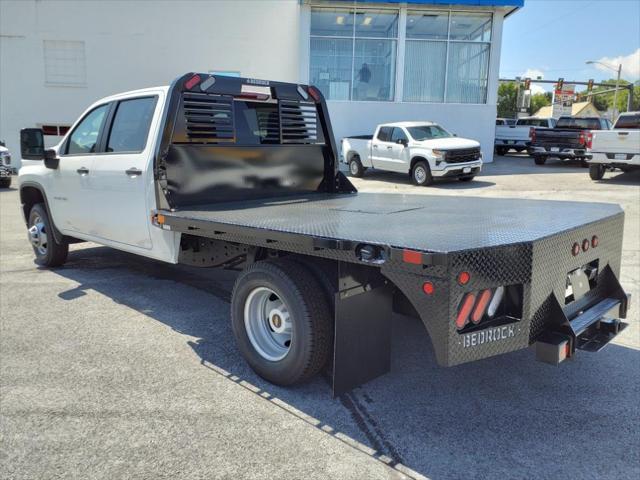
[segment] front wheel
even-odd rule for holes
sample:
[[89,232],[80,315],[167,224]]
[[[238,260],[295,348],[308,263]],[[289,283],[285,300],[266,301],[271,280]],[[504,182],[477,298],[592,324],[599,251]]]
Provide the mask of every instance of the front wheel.
[[56,267],[62,265],[66,260],[68,253],[68,243],[64,242],[58,242],[55,237],[52,223],[45,208],[44,204],[40,203],[32,207],[29,215],[28,226],[28,238],[34,251],[36,264],[47,267]]
[[0,177],[0,188],[8,188],[11,186],[12,180],[11,176],[2,176],[4,177]]
[[536,165],[544,165],[546,162],[546,157],[535,155],[534,157],[534,161]]
[[303,382],[318,374],[330,358],[332,347],[332,318],[326,295],[320,295],[322,287],[311,272],[294,260],[261,261],[249,266],[238,278],[233,289],[231,306],[232,328],[240,352],[255,372],[269,382],[280,385],[291,385]]
[[589,168],[589,174],[591,179],[595,181],[604,179],[603,178],[605,173],[605,169],[604,165],[600,164],[592,164]]
[[424,161],[418,161],[414,166],[411,172],[412,181],[416,185],[421,186],[425,186],[433,184],[433,178],[430,169],[429,165]]

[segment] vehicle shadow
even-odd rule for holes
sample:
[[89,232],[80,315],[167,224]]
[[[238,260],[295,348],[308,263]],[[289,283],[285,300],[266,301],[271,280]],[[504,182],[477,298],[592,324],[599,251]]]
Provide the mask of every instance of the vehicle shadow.
[[[454,178],[440,179],[434,179],[434,183],[427,187],[415,186],[415,188],[434,188],[457,189],[464,189],[462,190],[484,188],[495,185],[495,183],[478,179],[481,177],[477,177],[473,180],[464,182]],[[398,173],[372,170],[368,170],[361,179],[366,181],[367,180],[379,181],[388,183],[392,183],[400,185],[413,185],[411,180],[408,175]]]
[[[392,372],[334,400],[327,378],[321,377],[299,387],[281,388],[264,381],[248,367],[235,347],[228,317],[226,308],[234,273],[165,264],[102,247],[74,247],[66,266],[55,272],[80,284],[58,296],[72,302],[90,288],[184,334],[203,366],[250,391],[331,436],[413,478],[559,478],[633,478],[638,472],[639,419],[640,409],[638,404],[640,351],[615,344],[597,354],[581,353],[558,368],[534,362],[531,351],[522,351],[451,368],[438,368],[426,331],[417,319],[394,316]],[[193,287],[210,294],[204,304],[184,315],[184,306],[176,305],[170,293],[180,288],[186,298]]]

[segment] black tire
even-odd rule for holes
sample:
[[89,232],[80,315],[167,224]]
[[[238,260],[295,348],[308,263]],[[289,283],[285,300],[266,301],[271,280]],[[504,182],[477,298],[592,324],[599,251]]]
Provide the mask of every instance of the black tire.
[[[30,240],[37,234],[41,240],[43,232],[46,236],[46,242],[37,246],[32,242],[32,247],[34,251],[36,264],[47,267],[56,267],[62,265],[66,261],[69,247],[67,242],[57,242],[53,231],[53,226],[44,204],[38,203],[33,206],[30,211],[28,225],[28,236]],[[33,228],[37,229],[34,231],[30,230]]]
[[430,168],[427,162],[421,160],[415,163],[411,171],[411,175],[412,181],[414,185],[421,186],[427,186],[433,184],[433,178],[431,173]]
[[11,185],[12,181],[12,177],[10,176],[2,176],[4,177],[0,177],[0,188],[9,188]]
[[509,149],[510,148],[504,147],[497,147],[496,150],[497,154],[501,156],[507,155],[505,154],[508,153]]
[[364,173],[364,169],[360,160],[359,156],[355,155],[356,156],[353,156],[349,162],[349,171],[351,175],[358,178],[362,177]]
[[592,164],[589,168],[589,175],[591,179],[595,181],[604,179],[603,178],[605,173],[605,169],[604,165],[600,164]]
[[475,175],[471,175],[469,176],[459,177],[459,180],[463,182],[468,182],[472,181],[475,177]]
[[546,157],[541,156],[537,155],[534,155],[534,161],[536,165],[544,165],[546,162]]
[[[265,380],[278,385],[291,385],[305,382],[320,372],[331,356],[333,323],[330,308],[325,295],[317,295],[323,288],[313,275],[295,260],[282,259],[257,262],[247,268],[238,278],[233,289],[231,305],[232,327],[239,350],[252,369]],[[290,314],[293,334],[287,352],[283,358],[273,361],[266,358],[257,350],[250,338],[245,322],[245,305],[251,293],[262,287],[270,289],[285,303]]]

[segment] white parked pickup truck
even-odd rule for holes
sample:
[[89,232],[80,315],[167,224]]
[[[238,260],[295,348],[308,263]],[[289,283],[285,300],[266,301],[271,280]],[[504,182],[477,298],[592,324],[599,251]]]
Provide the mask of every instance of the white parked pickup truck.
[[555,119],[551,118],[543,118],[530,117],[526,118],[519,118],[514,125],[503,124],[496,121],[495,142],[495,150],[498,155],[504,155],[511,149],[521,152],[525,150],[529,147],[531,141],[530,137],[531,133],[531,128],[553,128],[555,125]]
[[457,178],[462,181],[471,181],[482,169],[482,156],[479,143],[474,140],[459,138],[433,122],[400,122],[379,125],[373,136],[355,136],[343,138],[341,144],[342,161],[348,164],[351,175],[361,177],[367,168],[410,174],[415,185],[430,185],[435,177]]
[[619,169],[625,172],[640,168],[640,112],[629,112],[620,114],[612,130],[595,130],[590,132],[587,137],[587,159],[590,169],[590,177],[594,180],[601,180],[604,176],[605,171]]

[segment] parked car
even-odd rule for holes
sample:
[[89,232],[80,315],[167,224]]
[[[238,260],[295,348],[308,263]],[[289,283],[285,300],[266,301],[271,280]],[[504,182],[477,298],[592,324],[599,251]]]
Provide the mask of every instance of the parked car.
[[434,178],[457,178],[462,181],[471,181],[482,169],[482,156],[479,142],[457,137],[434,122],[400,122],[379,125],[372,136],[366,135],[343,138],[341,143],[342,161],[348,164],[351,175],[361,177],[367,168],[403,173],[409,173],[415,185],[429,185],[433,183]]
[[590,169],[590,177],[594,180],[601,180],[604,176],[605,172],[619,169],[625,172],[640,169],[640,112],[630,112],[620,114],[611,131],[593,131],[588,134],[587,143],[587,159]]
[[595,130],[608,130],[611,126],[609,120],[598,117],[560,117],[553,128],[535,128],[531,130],[531,144],[528,150],[537,165],[544,165],[548,157],[556,157],[562,160],[581,160],[584,167],[588,166],[586,162],[586,153],[587,138],[590,131]]
[[[615,204],[512,199],[360,193],[341,172],[326,102],[319,90],[311,86],[191,72],[176,79],[170,86],[127,92],[99,100],[88,108],[56,147],[45,150],[42,129],[28,128],[21,131],[21,155],[31,161],[19,170],[20,202],[36,263],[45,268],[64,264],[71,243],[87,240],[156,260],[202,267],[240,270],[231,295],[231,328],[241,354],[259,375],[275,384],[290,385],[306,381],[329,365],[335,396],[390,371],[393,310],[420,319],[428,331],[437,361],[446,367],[535,346],[538,359],[557,364],[579,352],[599,350],[625,328],[628,298],[619,283],[624,212]],[[184,312],[189,310],[190,297],[179,298]],[[416,139],[424,131],[402,126]],[[211,342],[222,331],[211,329]]]
[[6,188],[10,187],[12,180],[11,154],[4,144],[4,142],[0,142],[0,188]]
[[529,117],[517,119],[514,124],[506,124],[500,125],[496,124],[495,141],[495,150],[498,155],[505,155],[509,150],[513,149],[517,152],[525,151],[530,145],[531,139],[530,137],[532,128],[553,128],[555,125],[555,119],[551,118],[544,118]]

